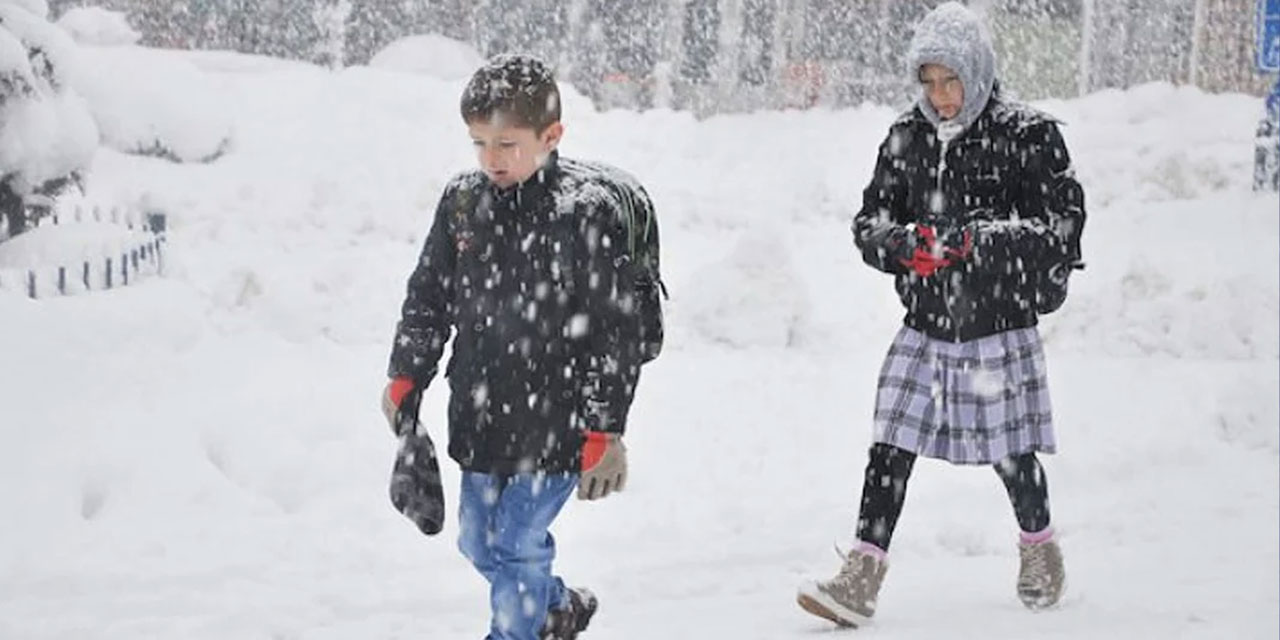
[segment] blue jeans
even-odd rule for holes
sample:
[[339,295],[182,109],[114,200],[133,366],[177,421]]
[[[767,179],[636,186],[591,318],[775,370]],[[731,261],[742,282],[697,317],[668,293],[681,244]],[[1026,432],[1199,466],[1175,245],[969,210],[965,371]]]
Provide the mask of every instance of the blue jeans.
[[566,589],[562,580],[551,573],[551,566],[555,553],[555,542],[548,529],[578,483],[578,474],[522,474],[503,476],[463,471],[460,501],[460,525],[459,548],[491,586],[492,623],[487,640],[536,640],[549,610],[561,607],[566,599]]

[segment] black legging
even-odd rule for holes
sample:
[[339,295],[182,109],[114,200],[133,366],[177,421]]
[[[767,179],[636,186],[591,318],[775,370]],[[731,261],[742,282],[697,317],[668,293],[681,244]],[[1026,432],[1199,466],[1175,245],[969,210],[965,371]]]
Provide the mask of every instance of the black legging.
[[[904,503],[906,488],[916,457],[913,453],[887,444],[877,443],[871,447],[865,474],[857,532],[857,538],[887,550]],[[1050,519],[1046,479],[1041,465],[1033,452],[1007,457],[993,466],[1006,488],[1020,528],[1026,532],[1038,532],[1048,527]]]

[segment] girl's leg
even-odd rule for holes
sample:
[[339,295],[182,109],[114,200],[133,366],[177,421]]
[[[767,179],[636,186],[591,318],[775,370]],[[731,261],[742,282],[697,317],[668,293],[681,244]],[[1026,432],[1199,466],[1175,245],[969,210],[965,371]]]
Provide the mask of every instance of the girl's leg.
[[1040,540],[1028,540],[1039,534],[1047,536],[1050,523],[1050,516],[1047,489],[1047,483],[1043,469],[1033,451],[1008,457],[994,465],[995,469],[1005,486],[1025,542],[1035,542]]
[[1065,585],[1065,570],[1062,553],[1051,527],[1046,481],[1044,471],[1034,453],[1028,453],[1008,457],[994,466],[1005,485],[1021,531],[1019,545],[1020,567],[1017,582],[1017,594],[1024,605],[1032,609],[1040,609],[1054,605],[1061,599]]
[[865,474],[856,536],[862,542],[872,545],[882,554],[887,551],[905,500],[905,493],[916,455],[903,449],[882,443],[876,443],[871,447]]
[[859,546],[848,553],[838,574],[830,580],[814,582],[802,586],[797,597],[798,604],[808,612],[843,625],[859,626],[870,620],[874,614],[879,591],[887,569],[886,552],[904,502],[906,486],[916,457],[913,453],[887,444],[877,443],[871,447],[865,473],[862,497],[856,535],[860,542]]

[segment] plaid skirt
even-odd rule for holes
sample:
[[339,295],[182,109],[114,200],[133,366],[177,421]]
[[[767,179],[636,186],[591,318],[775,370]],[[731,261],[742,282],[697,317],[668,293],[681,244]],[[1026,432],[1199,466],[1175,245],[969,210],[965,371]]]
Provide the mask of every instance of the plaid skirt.
[[962,343],[935,340],[914,329],[903,327],[892,342],[879,378],[874,419],[874,441],[902,448],[918,455],[950,461],[957,464],[991,464],[1011,455],[1035,451],[1050,453],[1056,452],[1043,348],[1036,328],[1016,329]]

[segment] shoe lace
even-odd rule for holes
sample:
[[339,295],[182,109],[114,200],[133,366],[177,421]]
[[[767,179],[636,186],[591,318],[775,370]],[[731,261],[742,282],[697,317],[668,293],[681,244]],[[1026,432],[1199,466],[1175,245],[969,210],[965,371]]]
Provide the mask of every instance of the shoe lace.
[[1026,568],[1021,577],[1018,584],[1034,587],[1047,580],[1049,572],[1049,555],[1045,545],[1028,545],[1023,552],[1023,563]]
[[839,558],[843,561],[848,558],[848,552],[847,552],[841,548],[838,542],[833,542],[834,551]]
[[847,552],[841,549],[838,543],[833,543],[834,551],[840,558],[842,562],[841,568],[838,573],[830,582],[846,588],[863,579],[863,575],[861,559],[861,554],[851,552]]

